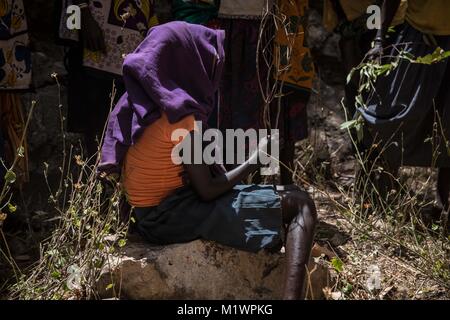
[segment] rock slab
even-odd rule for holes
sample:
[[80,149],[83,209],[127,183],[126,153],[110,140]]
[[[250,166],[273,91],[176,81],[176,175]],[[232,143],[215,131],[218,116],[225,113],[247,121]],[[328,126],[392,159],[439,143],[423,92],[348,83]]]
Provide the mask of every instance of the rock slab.
[[[97,287],[101,298],[110,298],[114,296],[123,299],[149,300],[158,299],[180,299],[184,300],[197,299],[220,300],[224,299],[239,300],[243,299],[262,300],[281,299],[283,290],[284,254],[263,252],[255,254],[228,248],[210,242],[198,240],[190,243],[173,245],[161,247],[151,246],[142,242],[129,243],[124,249],[124,255],[119,259],[114,259],[98,281]],[[308,299],[323,299],[323,290],[329,283],[329,273],[326,266],[315,263],[312,258],[309,266],[310,274],[308,288]]]

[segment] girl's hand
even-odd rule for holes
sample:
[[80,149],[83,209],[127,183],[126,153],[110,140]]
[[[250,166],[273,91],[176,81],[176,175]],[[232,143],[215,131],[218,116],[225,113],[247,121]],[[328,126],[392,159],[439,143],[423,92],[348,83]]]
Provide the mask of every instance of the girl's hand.
[[374,46],[369,51],[367,54],[367,58],[371,61],[374,61],[379,63],[377,64],[381,64],[381,62],[383,54],[383,41],[380,39],[375,39],[374,44]]
[[272,147],[276,145],[279,145],[279,134],[277,133],[278,134],[270,135],[266,136],[261,139],[258,144],[258,148],[249,158],[249,162],[252,164],[256,164],[260,165],[260,162],[258,162],[258,159],[260,159],[264,156],[269,157],[272,153]]

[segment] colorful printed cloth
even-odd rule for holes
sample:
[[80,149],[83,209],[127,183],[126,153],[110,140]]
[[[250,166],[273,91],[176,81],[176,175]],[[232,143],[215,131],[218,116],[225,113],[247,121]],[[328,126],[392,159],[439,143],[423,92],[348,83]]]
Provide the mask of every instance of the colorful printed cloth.
[[312,87],[312,81],[314,77],[314,69],[313,60],[309,49],[305,44],[305,30],[304,26],[305,13],[308,7],[308,1],[304,0],[289,1],[285,0],[280,0],[278,5],[282,14],[286,17],[286,21],[280,23],[276,29],[277,31],[275,45],[275,53],[276,61],[280,63],[279,73],[275,75],[276,79],[285,83],[293,85],[296,87],[310,90]]
[[31,84],[31,54],[29,46],[28,28],[23,4],[22,0],[0,0],[0,90],[9,90],[28,89]]
[[[267,79],[268,68],[262,57],[257,55],[258,36],[260,29],[261,20],[235,19],[219,19],[220,28],[226,31],[225,46],[226,54],[224,74],[222,80],[220,96],[220,105],[217,114],[211,119],[210,124],[222,130],[231,129],[260,129],[265,128],[267,124],[263,120],[263,114],[265,103],[260,87],[256,62],[259,58],[259,70],[261,79]],[[280,129],[280,134],[284,140],[297,141],[307,137],[307,116],[306,107],[314,73],[308,49],[303,46],[302,39],[296,48],[299,49],[290,62],[293,66],[289,72],[284,75],[289,80],[283,89],[284,96],[281,102],[281,112],[278,123],[275,123],[278,115],[278,100],[273,101],[270,107],[271,127]],[[266,32],[271,33],[273,28],[269,28]],[[299,35],[303,38],[303,32]]]
[[217,19],[220,25],[220,29],[225,30],[226,35],[225,40],[225,63],[224,72],[220,88],[220,101],[217,119],[215,119],[216,123],[209,123],[224,131],[227,129],[261,129],[265,127],[262,118],[265,102],[260,88],[257,65],[257,58],[260,62],[260,68],[259,70],[261,79],[266,79],[268,71],[261,55],[257,57],[257,47],[261,20],[235,19]]
[[[275,64],[280,66],[275,69],[279,70],[274,76],[275,80],[281,81],[283,85],[283,95],[280,102],[276,99],[272,103],[273,125],[280,130],[280,134],[286,142],[295,142],[307,138],[308,134],[307,107],[315,73],[312,57],[310,51],[305,42],[305,14],[308,7],[308,0],[278,0],[278,7],[283,17],[287,17],[285,21],[276,21],[276,35],[274,49]],[[278,116],[278,110],[279,106],[281,109]]]
[[[93,17],[99,24],[104,33],[107,54],[85,50],[83,62],[84,66],[118,75],[122,75],[122,65],[124,60],[124,56],[132,52],[139,45],[146,35],[149,28],[158,24],[157,16],[154,13],[152,0],[94,0],[90,2],[90,10]],[[63,39],[78,40],[77,32],[67,30],[65,26],[66,18],[65,10],[64,8],[60,25],[60,37]],[[66,4],[65,8],[72,3],[70,0],[65,0]],[[124,14],[130,15],[123,20]]]

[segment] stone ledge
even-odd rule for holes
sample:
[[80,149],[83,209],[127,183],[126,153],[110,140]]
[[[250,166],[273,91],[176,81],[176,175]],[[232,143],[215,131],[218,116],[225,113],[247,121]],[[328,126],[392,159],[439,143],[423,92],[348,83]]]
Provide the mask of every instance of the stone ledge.
[[[111,298],[114,292],[120,292],[120,298],[125,299],[150,300],[155,299],[210,299],[214,300],[225,299],[239,300],[243,299],[262,300],[281,299],[283,287],[284,259],[284,254],[262,252],[255,254],[228,248],[209,242],[200,240],[189,243],[158,247],[141,242],[130,242],[124,249],[124,254],[121,259],[112,261],[111,266],[104,271],[97,285],[101,298]],[[329,285],[329,273],[327,267],[321,264],[316,264],[311,260],[309,269],[314,271],[310,273],[311,282],[308,298],[322,299],[324,295],[322,289]],[[114,288],[106,289],[113,282]]]

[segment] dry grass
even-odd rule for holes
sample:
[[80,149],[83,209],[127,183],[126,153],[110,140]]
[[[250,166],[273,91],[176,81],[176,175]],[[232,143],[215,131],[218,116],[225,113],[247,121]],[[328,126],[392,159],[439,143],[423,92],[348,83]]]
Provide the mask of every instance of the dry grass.
[[[113,180],[106,181],[98,178],[97,168],[99,161],[98,154],[90,159],[86,159],[81,155],[74,154],[74,147],[66,142],[65,125],[61,101],[57,107],[59,111],[63,151],[62,162],[59,168],[59,181],[53,184],[49,182],[48,166],[45,166],[44,174],[48,190],[48,198],[53,208],[53,216],[50,220],[54,222],[53,230],[47,239],[39,243],[40,252],[39,261],[25,269],[21,269],[15,262],[4,236],[1,251],[4,258],[16,276],[8,282],[8,299],[92,299],[97,298],[97,292],[96,283],[104,267],[119,254],[119,249],[125,245],[129,222],[121,220],[121,201],[123,197],[122,191],[118,183]],[[2,193],[2,201],[7,198],[9,188],[7,184]],[[114,100],[115,90],[113,85],[111,97],[111,107]],[[57,74],[52,74],[55,80],[61,92]],[[116,287],[112,283],[110,289],[115,291]],[[2,226],[0,224],[0,231],[3,236]],[[14,171],[14,166],[9,171]]]
[[[334,106],[335,115],[323,99],[319,84],[310,107],[310,116],[313,124],[310,139],[298,144],[298,156],[295,173],[297,183],[303,186],[313,195],[319,211],[320,223],[316,240],[322,245],[335,252],[338,258],[329,262],[335,276],[336,284],[333,288],[328,288],[326,293],[329,299],[450,299],[450,237],[445,234],[443,222],[438,220],[428,221],[425,214],[434,203],[435,181],[435,169],[403,168],[399,176],[395,178],[396,188],[390,192],[388,197],[381,199],[369,175],[380,168],[376,166],[362,170],[368,163],[362,158],[350,154],[350,141],[346,147],[342,141],[349,140],[346,131],[336,132],[336,118],[343,117],[336,107],[337,99],[331,102]],[[368,288],[368,281],[379,270],[380,286],[376,288]],[[336,143],[341,135],[341,144]],[[318,119],[326,119],[323,121],[313,121]],[[327,135],[322,133],[332,131]]]

